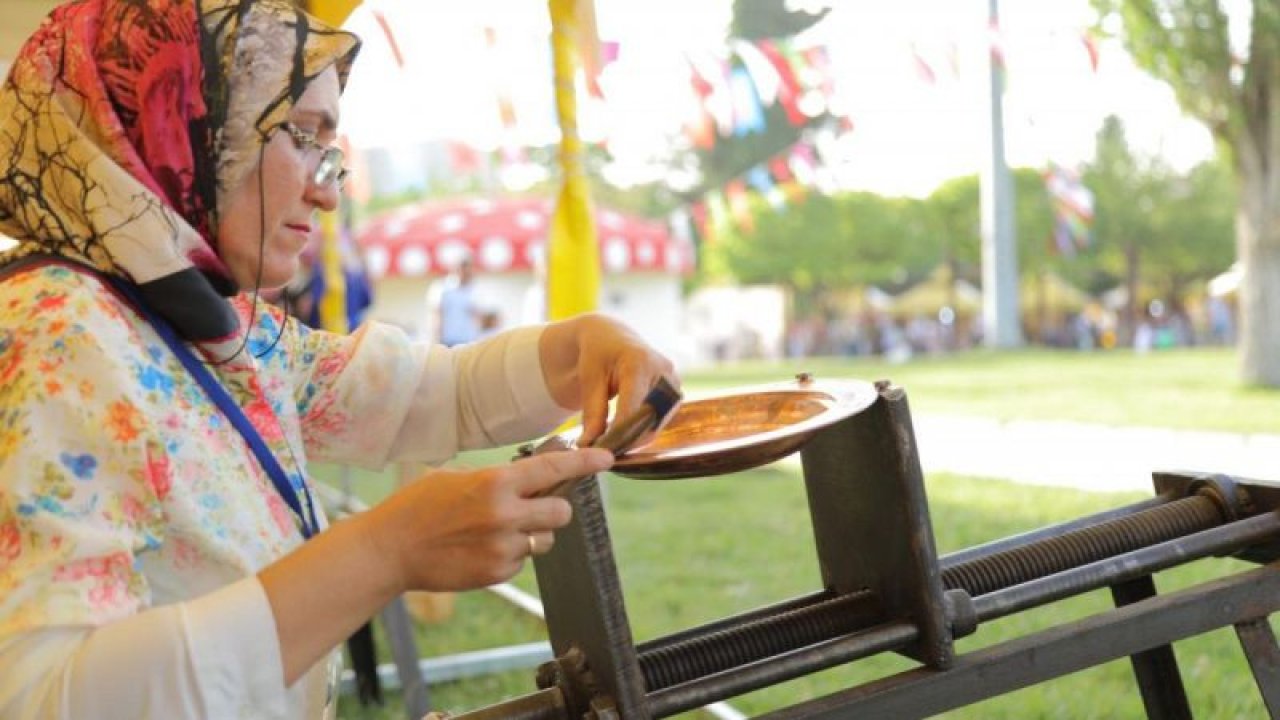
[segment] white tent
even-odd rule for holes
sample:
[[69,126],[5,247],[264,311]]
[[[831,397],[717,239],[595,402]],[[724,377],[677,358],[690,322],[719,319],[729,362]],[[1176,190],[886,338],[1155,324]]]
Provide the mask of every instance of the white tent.
[[1237,261],[1229,269],[1209,280],[1207,284],[1207,291],[1210,296],[1221,298],[1229,297],[1238,292],[1243,276],[1243,269]]

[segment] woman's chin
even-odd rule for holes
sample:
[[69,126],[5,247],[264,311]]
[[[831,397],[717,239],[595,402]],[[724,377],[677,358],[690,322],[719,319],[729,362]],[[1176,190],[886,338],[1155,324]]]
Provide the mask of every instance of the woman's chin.
[[233,273],[234,278],[242,291],[252,292],[255,288],[259,290],[275,290],[283,287],[291,281],[300,269],[300,262],[296,258],[287,260],[268,261],[263,268],[260,277],[255,268]]

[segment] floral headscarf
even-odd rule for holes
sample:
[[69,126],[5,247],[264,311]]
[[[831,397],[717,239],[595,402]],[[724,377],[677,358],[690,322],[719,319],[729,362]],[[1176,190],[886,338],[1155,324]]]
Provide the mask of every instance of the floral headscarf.
[[239,325],[226,297],[238,290],[217,250],[218,211],[225,197],[253,169],[268,134],[280,124],[313,77],[334,65],[343,86],[360,42],[355,36],[323,25],[285,0],[78,0],[56,8],[20,51],[0,92],[0,231],[20,241],[18,247],[0,257],[0,264],[34,253],[50,253],[77,260],[137,282],[146,301],[192,341],[229,340]]

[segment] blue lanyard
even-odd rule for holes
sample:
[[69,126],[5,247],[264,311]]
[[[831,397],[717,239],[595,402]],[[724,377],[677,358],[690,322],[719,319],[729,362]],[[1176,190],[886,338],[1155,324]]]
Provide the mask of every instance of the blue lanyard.
[[150,323],[191,375],[245,440],[269,477],[277,491],[300,521],[302,535],[308,539],[318,532],[318,524],[310,491],[304,479],[298,487],[292,482],[258,432],[223,386],[177,335],[172,326],[146,305],[134,286],[117,277],[106,276],[107,280],[129,299]]

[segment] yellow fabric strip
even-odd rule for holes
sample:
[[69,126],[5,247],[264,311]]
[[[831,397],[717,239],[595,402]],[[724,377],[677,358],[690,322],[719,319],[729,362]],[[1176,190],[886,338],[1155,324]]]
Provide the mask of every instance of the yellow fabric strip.
[[578,31],[579,3],[594,0],[548,0],[552,21],[552,40],[556,107],[562,132],[559,156],[562,175],[562,185],[553,217],[548,245],[547,281],[548,295],[548,317],[554,321],[594,310],[598,304],[600,281],[599,253],[589,195],[589,188],[583,165],[582,144],[578,134],[575,86],[575,41]]
[[[321,239],[321,268],[325,291],[319,302],[319,317],[322,328],[334,332],[344,333],[349,331],[346,309],[346,289],[339,246],[339,225],[337,212],[320,212],[319,216]],[[339,27],[360,4],[362,0],[307,0],[305,9],[320,20],[335,27]]]
[[354,10],[362,4],[362,0],[306,0],[302,5],[310,13],[323,22],[335,27],[341,26]]

